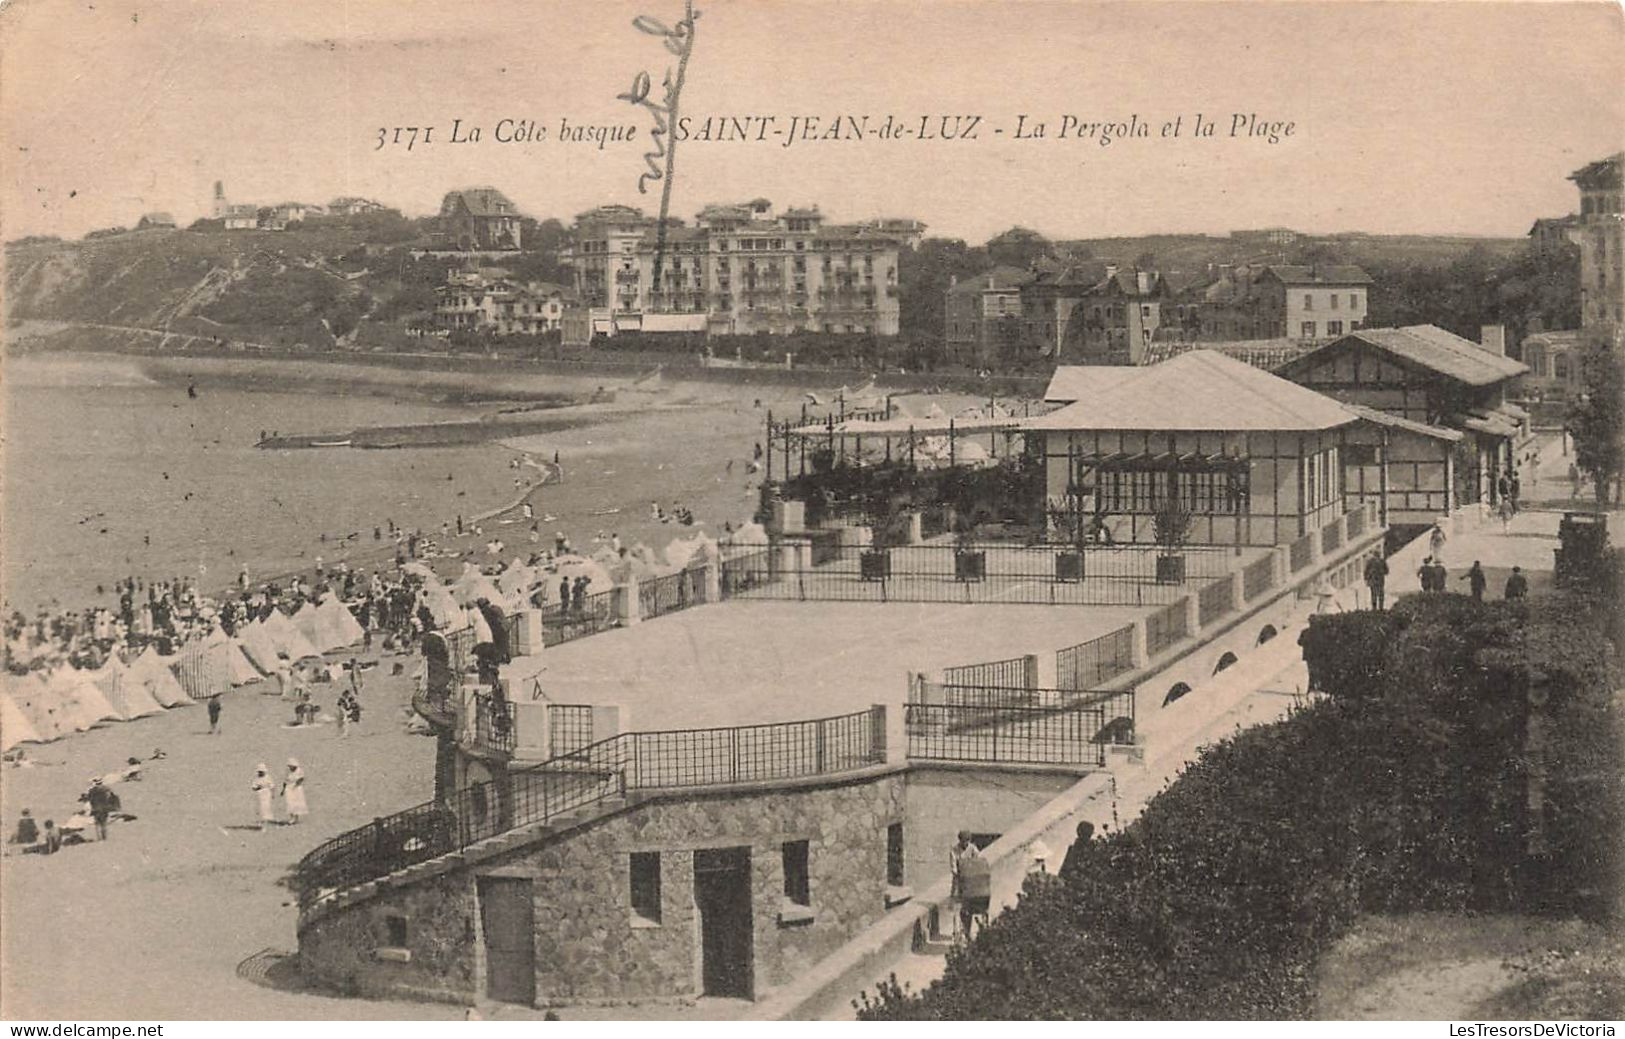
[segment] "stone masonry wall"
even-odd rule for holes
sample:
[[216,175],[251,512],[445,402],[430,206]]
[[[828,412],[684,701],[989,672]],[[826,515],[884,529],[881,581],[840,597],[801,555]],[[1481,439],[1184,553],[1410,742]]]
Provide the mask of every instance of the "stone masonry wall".
[[[409,997],[469,1003],[475,995],[477,908],[471,875],[453,871],[319,919],[301,932],[299,944],[300,968],[304,976],[346,993],[377,998]],[[405,963],[390,943],[388,917],[405,917],[407,938]]]

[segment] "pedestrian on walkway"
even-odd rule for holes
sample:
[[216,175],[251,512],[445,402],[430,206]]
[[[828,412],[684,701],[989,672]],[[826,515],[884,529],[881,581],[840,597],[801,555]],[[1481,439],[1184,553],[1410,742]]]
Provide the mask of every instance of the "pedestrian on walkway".
[[1528,589],[1528,579],[1523,575],[1519,566],[1514,566],[1505,586],[1504,597],[1507,601],[1521,600],[1527,597]]
[[1447,540],[1447,535],[1443,527],[1443,521],[1436,521],[1431,529],[1429,545],[1430,553],[1433,557],[1442,560],[1443,551]]
[[1467,574],[1462,575],[1461,579],[1468,580],[1470,593],[1475,600],[1482,601],[1487,583],[1487,579],[1480,562],[1475,560]]
[[950,851],[951,883],[951,894],[959,903],[959,938],[966,942],[970,941],[976,921],[980,919],[985,929],[990,901],[991,874],[990,865],[972,840],[970,832],[962,830],[958,834],[958,841]]
[[1509,484],[1509,498],[1514,514],[1518,511],[1519,507],[1521,488],[1521,484],[1520,479],[1516,471],[1513,471],[1510,477]]
[[267,766],[262,763],[256,766],[255,776],[250,788],[256,796],[260,829],[275,824],[275,817],[273,801],[274,791],[274,783],[269,777]]
[[282,785],[282,794],[289,825],[297,825],[308,812],[304,783],[305,775],[297,760],[290,758],[287,763],[288,772]]
[[1572,461],[1568,467],[1567,475],[1571,488],[1571,499],[1578,499],[1581,491],[1581,475],[1577,466]]
[[1364,568],[1364,578],[1371,595],[1372,609],[1381,611],[1385,608],[1385,581],[1390,569],[1379,551],[1374,551],[1368,559]]
[[1510,497],[1503,497],[1500,502],[1498,509],[1498,513],[1503,527],[1503,534],[1508,534],[1510,531],[1510,522],[1515,511],[1512,504]]

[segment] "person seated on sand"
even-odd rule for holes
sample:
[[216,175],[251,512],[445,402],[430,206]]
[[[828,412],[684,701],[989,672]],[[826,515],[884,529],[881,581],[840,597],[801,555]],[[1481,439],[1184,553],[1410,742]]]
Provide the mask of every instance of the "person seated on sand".
[[125,782],[136,782],[142,780],[142,763],[139,758],[132,757],[127,759],[126,766],[117,773],[118,781]]
[[43,831],[40,841],[29,850],[41,854],[54,854],[61,850],[62,844],[62,834],[56,827],[53,820],[47,819],[43,825]]
[[155,748],[149,759],[155,761],[167,758],[167,754],[160,748]]
[[39,831],[34,819],[32,818],[30,809],[23,808],[19,819],[16,830],[11,839],[11,843],[24,846],[31,846],[39,841]]

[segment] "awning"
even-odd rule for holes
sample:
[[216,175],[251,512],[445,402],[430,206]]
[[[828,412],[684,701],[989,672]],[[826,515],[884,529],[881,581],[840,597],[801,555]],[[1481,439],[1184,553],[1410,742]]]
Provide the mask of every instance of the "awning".
[[1498,437],[1513,438],[1518,434],[1518,426],[1505,416],[1493,413],[1479,413],[1456,419],[1457,423],[1464,428],[1472,431]]

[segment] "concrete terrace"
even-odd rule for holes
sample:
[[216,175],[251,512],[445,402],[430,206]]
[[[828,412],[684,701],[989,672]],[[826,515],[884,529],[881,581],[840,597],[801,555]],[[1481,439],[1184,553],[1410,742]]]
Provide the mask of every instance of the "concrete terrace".
[[739,725],[827,716],[905,700],[908,673],[1038,654],[1041,685],[1053,683],[1054,652],[1126,625],[1149,609],[1127,606],[975,605],[924,603],[734,601],[682,611],[545,650],[544,693],[557,702],[625,705],[628,728],[639,730]]

